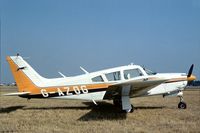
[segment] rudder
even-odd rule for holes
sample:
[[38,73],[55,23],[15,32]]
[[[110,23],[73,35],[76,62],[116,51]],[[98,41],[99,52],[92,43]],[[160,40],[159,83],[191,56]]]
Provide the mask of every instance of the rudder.
[[[16,82],[18,89],[19,92],[33,92],[39,89],[36,89],[37,87],[31,80],[23,71],[25,69],[27,69],[26,66],[20,66],[18,63],[18,65],[15,63],[17,60],[21,61],[20,60],[24,61],[23,60],[21,56],[7,56],[6,60],[8,61],[11,71],[15,81],[16,81]],[[13,61],[15,60],[15,62]]]

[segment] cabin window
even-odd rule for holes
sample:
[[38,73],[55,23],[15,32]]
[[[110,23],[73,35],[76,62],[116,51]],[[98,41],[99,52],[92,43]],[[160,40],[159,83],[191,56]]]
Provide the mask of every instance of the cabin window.
[[92,81],[95,82],[104,82],[103,78],[101,77],[103,76],[99,76],[92,78]]
[[120,72],[121,71],[116,71],[118,72],[114,72],[106,74],[106,77],[108,81],[116,81],[121,79]]
[[124,70],[124,78],[126,79],[130,79],[136,77],[143,76],[142,72],[138,69],[131,69],[129,70]]

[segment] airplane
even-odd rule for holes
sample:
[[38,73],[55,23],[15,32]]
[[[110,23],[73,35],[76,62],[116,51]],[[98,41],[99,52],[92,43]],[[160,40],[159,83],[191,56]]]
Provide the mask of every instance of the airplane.
[[30,99],[35,98],[43,98],[66,99],[88,100],[97,105],[96,101],[109,100],[113,100],[113,104],[121,110],[119,111],[126,113],[130,113],[134,111],[134,106],[130,102],[130,98],[150,96],[160,95],[164,97],[171,96],[176,96],[180,98],[180,102],[178,104],[178,109],[186,109],[187,106],[183,99],[183,91],[186,86],[188,82],[195,80],[196,78],[192,73],[194,65],[192,64],[189,70],[188,74],[184,73],[156,73],[146,68],[133,64],[103,70],[94,72],[87,72],[84,68],[80,67],[84,74],[76,76],[68,77],[63,74],[59,72],[62,77],[60,78],[45,78],[40,75],[18,54],[15,56],[7,56],[6,60],[8,61],[10,68],[16,82],[18,88],[18,92],[5,94],[7,96],[18,96],[24,98]]

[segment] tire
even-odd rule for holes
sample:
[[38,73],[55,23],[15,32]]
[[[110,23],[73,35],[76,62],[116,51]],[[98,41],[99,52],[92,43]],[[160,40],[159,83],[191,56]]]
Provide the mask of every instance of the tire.
[[134,112],[134,107],[131,103],[131,110],[127,113],[131,113]]
[[131,103],[131,108],[132,108],[130,113],[134,112],[134,107]]
[[125,113],[133,113],[134,109],[134,107],[131,103],[131,109],[128,110],[124,110]]
[[181,109],[186,109],[187,107],[186,103],[185,102],[181,102],[178,104],[178,108]]

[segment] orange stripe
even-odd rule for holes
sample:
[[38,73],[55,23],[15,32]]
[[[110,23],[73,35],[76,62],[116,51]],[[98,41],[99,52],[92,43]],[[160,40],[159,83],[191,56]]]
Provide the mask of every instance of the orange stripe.
[[102,87],[102,89],[107,88],[109,88],[107,87],[111,84],[89,84],[85,85],[80,85],[66,86],[57,87],[53,87],[41,88],[43,89],[47,90],[45,91],[49,93],[50,92],[56,92],[57,94],[58,88],[63,92],[66,92],[67,90],[67,86],[69,88],[69,92],[74,91],[74,88],[78,87],[76,88],[81,89],[82,86],[86,86],[86,89],[89,90],[101,89]]

